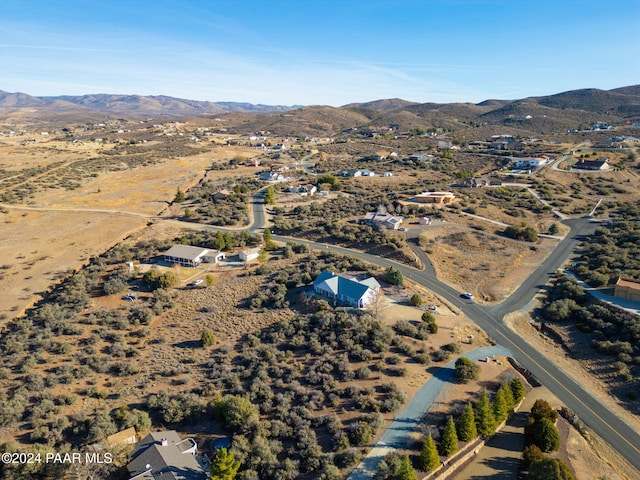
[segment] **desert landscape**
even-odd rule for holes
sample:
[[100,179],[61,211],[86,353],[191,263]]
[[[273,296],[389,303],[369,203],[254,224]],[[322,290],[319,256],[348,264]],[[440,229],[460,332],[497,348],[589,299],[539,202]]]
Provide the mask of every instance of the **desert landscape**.
[[[36,111],[4,113],[0,142],[0,252],[1,324],[3,353],[0,444],[25,451],[85,448],[131,426],[141,436],[156,428],[169,428],[196,440],[209,459],[216,453],[215,441],[226,441],[243,466],[239,478],[272,478],[279,469],[294,478],[358,478],[361,463],[395,420],[428,382],[440,376],[449,362],[497,343],[478,323],[476,307],[500,309],[573,232],[565,219],[579,219],[598,205],[596,228],[633,228],[638,180],[637,147],[632,143],[611,154],[599,146],[612,132],[544,135],[508,124],[456,128],[431,116],[389,128],[389,112],[372,106],[343,108],[307,107],[287,115],[235,113],[168,121],[115,120],[54,123],[36,120]],[[593,327],[579,339],[568,315],[548,332],[542,324],[559,311],[550,277],[533,304],[506,317],[505,325],[573,378],[631,427],[639,428],[634,392],[637,388],[636,346],[605,345],[591,353]],[[516,452],[487,445],[449,478],[477,478],[468,472],[505,462],[518,466],[500,477],[518,479],[525,440],[524,417],[539,395],[559,410],[567,406],[525,369],[500,355],[478,359],[473,379],[448,382],[431,406],[426,405],[395,457],[381,458],[390,479],[403,454],[428,479],[420,454],[427,434],[439,442],[442,462],[450,462],[442,447],[445,423],[487,394],[493,402],[503,384],[516,379],[529,391],[524,403],[494,439],[510,431],[522,445]],[[579,480],[594,472],[612,479],[633,479],[637,471],[590,428],[580,430],[563,416],[557,423],[562,446],[550,455],[567,464]],[[380,292],[366,308],[355,308],[319,295],[314,281],[325,271],[380,281]],[[591,261],[586,249],[603,244],[604,231],[598,231],[560,264],[599,279],[611,290],[619,271]],[[191,266],[166,261],[162,255],[175,244],[222,252],[225,259]],[[600,172],[567,170],[567,157],[599,156],[605,152],[613,168]],[[491,147],[489,140],[496,131],[528,136],[522,149],[504,152]],[[418,204],[411,198],[424,191],[452,193],[451,204]],[[129,460],[126,450],[116,463],[100,471],[104,478],[119,478]],[[579,292],[575,303],[564,308],[606,315]],[[528,173],[514,169],[519,158],[548,158]],[[629,257],[627,232],[615,230],[617,247]],[[420,108],[397,104],[394,119]],[[604,370],[613,354],[620,365],[616,374]],[[231,420],[230,408],[244,408],[243,420]],[[378,219],[401,218],[394,229],[383,226]],[[4,469],[5,478],[20,478],[21,470]],[[242,260],[248,249],[262,250],[251,260]],[[41,470],[41,478],[62,478],[59,473]],[[558,113],[562,125],[573,125],[570,115]],[[616,136],[635,132],[620,124]],[[470,187],[471,178],[487,185]],[[437,284],[429,289],[422,276]],[[461,441],[462,451],[475,444]]]

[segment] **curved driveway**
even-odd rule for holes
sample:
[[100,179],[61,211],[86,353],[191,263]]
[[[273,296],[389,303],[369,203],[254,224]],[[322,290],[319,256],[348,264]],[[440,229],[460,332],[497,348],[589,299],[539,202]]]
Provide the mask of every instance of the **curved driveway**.
[[[544,261],[520,286],[508,299],[498,305],[482,306],[472,301],[461,299],[457,291],[436,279],[432,268],[420,270],[380,257],[342,247],[289,237],[273,236],[276,241],[295,241],[319,250],[329,249],[335,252],[355,257],[384,268],[395,266],[406,276],[449,301],[461,310],[500,345],[510,351],[513,358],[532,373],[562,402],[571,409],[592,429],[640,471],[640,433],[626,422],[605,407],[571,376],[570,372],[563,371],[545,356],[527,343],[525,339],[504,325],[503,317],[510,312],[529,309],[535,296],[563,264],[586,235],[594,231],[595,225],[587,219],[572,219],[562,221],[572,229]],[[252,203],[253,224],[245,229],[257,234],[264,226],[264,188],[256,194]],[[183,222],[179,222],[186,226],[197,229],[218,230],[237,230]]]
[[640,471],[640,433],[622,419],[602,405],[581,385],[572,376],[558,367],[543,354],[528,344],[526,340],[503,324],[503,317],[508,313],[519,310],[528,310],[535,296],[562,265],[581,241],[596,228],[588,219],[573,219],[562,222],[571,227],[571,231],[545,260],[522,284],[509,298],[500,304],[489,306],[482,306],[470,300],[461,299],[458,292],[449,286],[437,280],[432,274],[383,258],[337,246],[286,237],[273,236],[274,240],[304,243],[315,249],[330,249],[335,252],[356,257],[384,268],[391,266],[398,268],[404,275],[445,298],[461,310],[500,345],[509,350],[513,358],[532,373],[563,403],[570,408],[591,428]]
[[[362,480],[372,478],[379,463],[390,450],[409,446],[412,441],[411,434],[419,431],[420,422],[424,414],[430,407],[445,385],[453,380],[455,368],[455,361],[461,356],[457,356],[445,366],[438,368],[437,374],[429,379],[416,394],[405,408],[398,414],[387,428],[377,443],[361,463],[349,476],[349,480]],[[497,346],[478,349],[466,352],[463,356],[475,361],[490,355],[510,356],[510,352],[502,347]]]

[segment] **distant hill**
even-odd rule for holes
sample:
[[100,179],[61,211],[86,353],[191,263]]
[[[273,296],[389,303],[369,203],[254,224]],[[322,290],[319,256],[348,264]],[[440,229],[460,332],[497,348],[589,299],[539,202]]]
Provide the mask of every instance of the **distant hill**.
[[266,130],[280,135],[321,137],[358,132],[365,134],[373,132],[404,132],[417,128],[427,129],[435,127],[458,131],[462,129],[501,127],[524,135],[565,131],[598,120],[616,123],[640,120],[640,84],[608,90],[583,89],[564,92],[553,95],[511,100],[489,99],[477,104],[469,103],[418,103],[396,98],[349,104],[339,107],[319,106],[284,106],[254,105],[249,103],[196,101],[165,96],[120,95],[98,94],[75,96],[37,97],[21,93],[0,92],[0,118],[27,118],[33,120],[69,119],[73,116],[88,118],[115,116],[122,118],[140,118],[175,117],[188,118],[224,115],[231,130],[241,132]]
[[350,109],[363,109],[381,111],[383,112],[400,109],[413,105],[418,104],[416,103],[397,98],[392,99],[385,99],[361,103],[353,103],[342,106],[341,108]]
[[101,113],[107,115],[114,115],[135,117],[148,116],[198,116],[208,114],[219,114],[229,112],[271,113],[291,110],[297,106],[284,106],[254,105],[249,103],[227,102],[216,102],[188,100],[165,96],[120,95],[110,94],[94,94],[78,96],[46,96],[40,97],[32,96],[22,93],[11,93],[0,90],[0,109],[32,108],[60,112],[76,111],[80,113]]

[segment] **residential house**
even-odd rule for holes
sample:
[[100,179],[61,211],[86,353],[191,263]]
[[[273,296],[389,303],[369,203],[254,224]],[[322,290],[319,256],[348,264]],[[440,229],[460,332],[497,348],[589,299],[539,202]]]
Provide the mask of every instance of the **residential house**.
[[338,174],[338,176],[343,177],[357,177],[362,176],[362,170],[358,169],[343,169],[345,170],[341,170]]
[[429,162],[433,161],[434,157],[433,155],[424,153],[414,153],[408,157],[409,159],[410,160],[420,162]]
[[421,192],[408,200],[420,203],[445,204],[450,204],[454,202],[456,198],[452,192]]
[[249,159],[246,163],[247,166],[256,167],[260,165],[260,159],[256,158],[251,158],[253,159]]
[[327,271],[322,271],[315,280],[313,286],[316,293],[324,297],[358,308],[365,308],[375,302],[377,296],[381,287],[379,283],[373,277],[369,277],[360,281],[353,279]]
[[429,217],[422,217],[421,219],[420,217],[419,224],[422,225],[429,225],[432,223],[432,219]]
[[187,245],[175,245],[163,254],[164,261],[173,264],[178,264],[192,267],[196,267],[203,262],[210,263],[216,263],[225,258],[225,254],[219,251]]
[[288,192],[298,194],[303,197],[310,196],[314,196],[317,191],[317,187],[314,185],[309,184],[305,185],[301,185],[289,187]]
[[372,226],[375,228],[381,230],[383,229],[396,230],[400,227],[403,221],[402,217],[389,214],[385,212],[368,212],[364,217],[361,222]]
[[258,258],[260,254],[262,248],[258,247],[257,248],[249,249],[240,252],[239,257],[241,261],[245,262],[249,262]]
[[196,459],[197,451],[197,443],[191,438],[181,439],[175,431],[162,431],[160,432],[152,432],[141,440],[136,447],[132,455],[132,459],[126,466],[131,480],[156,480],[160,478],[171,480],[204,480],[209,477]]
[[579,159],[573,167],[576,169],[598,171],[596,170],[607,170],[612,167],[608,164],[608,157],[603,157],[597,160],[593,160]]
[[640,302],[640,281],[632,280],[628,280],[619,278],[615,284],[614,295],[616,297],[637,302]]
[[534,169],[540,167],[548,162],[549,158],[545,156],[541,157],[536,158],[532,157],[528,157],[518,158],[514,163],[514,167],[518,169]]
[[494,135],[489,145],[489,149],[500,150],[522,150],[524,147],[523,143],[514,139],[511,135]]
[[265,181],[275,182],[280,181],[285,181],[286,177],[283,175],[277,172],[271,171],[262,171],[264,172],[260,172],[260,180]]

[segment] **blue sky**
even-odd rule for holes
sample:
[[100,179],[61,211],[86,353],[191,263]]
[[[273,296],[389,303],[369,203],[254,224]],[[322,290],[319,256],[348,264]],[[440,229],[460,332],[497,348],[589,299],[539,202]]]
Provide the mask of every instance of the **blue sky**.
[[38,95],[76,95],[94,93],[165,95],[198,100],[235,101],[270,104],[323,104],[337,106],[349,103],[396,97],[418,102],[480,101],[491,98],[512,99],[590,87],[608,89],[640,83],[640,0],[370,0],[366,1],[304,0],[243,1],[235,0],[64,0],[3,0],[0,12],[0,90]]

